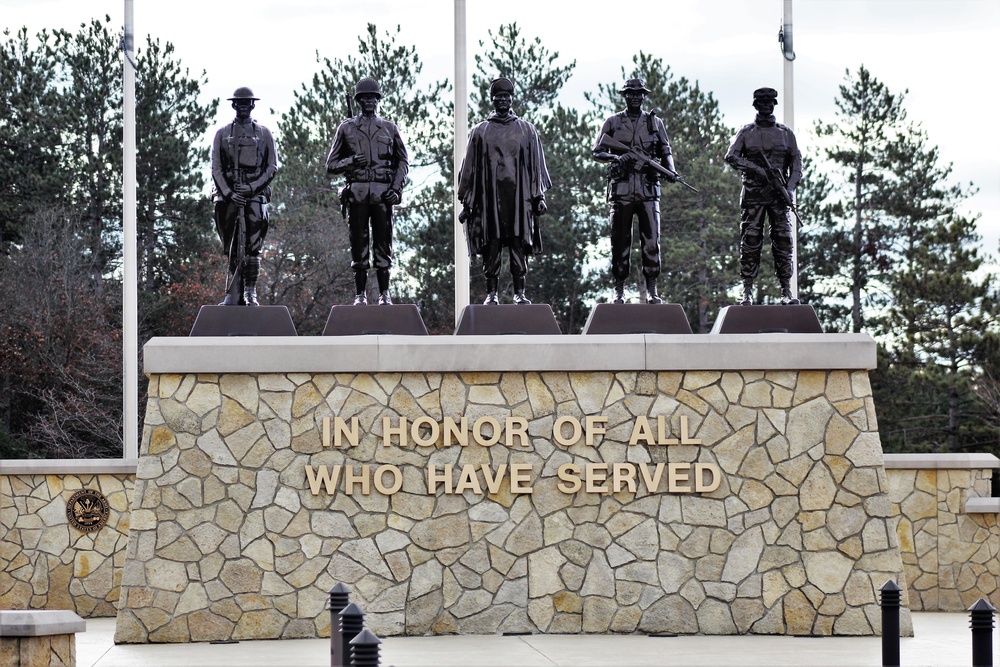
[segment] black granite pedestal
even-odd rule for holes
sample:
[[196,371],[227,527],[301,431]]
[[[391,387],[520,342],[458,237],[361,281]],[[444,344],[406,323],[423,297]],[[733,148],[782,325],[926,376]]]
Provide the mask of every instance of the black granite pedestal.
[[495,305],[469,305],[463,311],[454,335],[560,335],[561,333],[551,308],[548,304],[499,304]]
[[193,337],[199,336],[297,336],[296,331],[287,307],[283,306],[202,306],[189,335]]
[[416,304],[394,304],[392,305],[345,305],[332,307],[322,335],[326,336],[369,335],[389,334],[398,335],[429,335]]
[[720,312],[710,333],[715,334],[778,333],[823,333],[822,327],[812,306],[807,304],[797,305],[757,305],[747,306],[737,305],[724,307]]
[[692,330],[681,305],[677,304],[605,304],[598,304],[591,312],[583,331],[584,334],[693,334]]

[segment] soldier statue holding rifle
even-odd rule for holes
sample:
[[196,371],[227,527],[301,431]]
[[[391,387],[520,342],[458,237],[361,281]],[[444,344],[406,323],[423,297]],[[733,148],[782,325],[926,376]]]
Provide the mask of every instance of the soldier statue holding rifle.
[[259,306],[256,287],[260,266],[260,254],[268,229],[267,207],[271,197],[270,184],[277,172],[277,159],[275,143],[270,130],[249,117],[258,99],[249,87],[239,87],[229,99],[236,114],[234,121],[220,128],[215,135],[212,147],[212,165],[214,216],[217,231],[228,259],[228,278],[225,298],[221,305],[240,305]]
[[794,267],[792,228],[789,212],[794,210],[794,192],[802,176],[802,161],[795,137],[791,129],[775,121],[773,113],[777,97],[776,90],[764,87],[753,92],[753,105],[757,112],[756,120],[739,130],[725,157],[725,162],[742,173],[740,244],[740,269],[743,285],[741,305],[753,305],[753,284],[759,273],[765,216],[769,221],[771,247],[777,276],[781,285],[781,304],[799,304],[790,287]]
[[354,99],[361,109],[359,114],[341,123],[337,130],[326,164],[328,175],[346,174],[346,185],[340,194],[342,206],[347,215],[351,248],[351,266],[355,280],[355,305],[367,305],[366,284],[373,255],[379,293],[378,304],[392,305],[389,289],[392,260],[393,207],[400,203],[408,168],[408,154],[397,126],[377,115],[376,111],[381,95],[379,82],[366,76],[356,83]]
[[641,246],[642,270],[646,285],[647,303],[655,304],[662,303],[657,288],[657,279],[661,270],[659,242],[660,228],[659,198],[661,193],[659,181],[679,182],[697,192],[680,178],[675,169],[669,140],[663,122],[652,112],[645,112],[641,107],[649,91],[641,78],[628,79],[620,92],[626,101],[626,109],[608,118],[604,123],[593,151],[593,158],[609,164],[607,198],[611,205],[611,266],[614,283],[613,303],[624,303],[624,284],[629,275],[633,218],[637,218]]

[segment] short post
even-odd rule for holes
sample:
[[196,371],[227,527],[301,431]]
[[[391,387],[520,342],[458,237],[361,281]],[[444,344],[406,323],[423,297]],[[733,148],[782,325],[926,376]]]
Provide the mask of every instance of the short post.
[[970,614],[970,627],[972,631],[972,662],[974,667],[993,667],[993,652],[992,648],[995,608],[985,599],[981,598],[969,608]]
[[880,589],[880,598],[882,629],[882,665],[898,667],[900,663],[900,619],[901,589],[894,581],[889,580]]
[[350,643],[350,651],[352,658],[352,667],[379,667],[379,649],[380,639],[366,628],[358,634]]
[[364,613],[355,603],[351,603],[339,612],[339,626],[343,651],[342,655],[344,667],[351,667],[352,663],[350,649],[350,643],[356,636],[362,632],[364,623]]
[[339,612],[349,604],[349,589],[342,583],[337,583],[329,592],[330,628],[331,650],[331,667],[346,667],[349,658],[345,647],[342,643],[342,638],[340,630]]

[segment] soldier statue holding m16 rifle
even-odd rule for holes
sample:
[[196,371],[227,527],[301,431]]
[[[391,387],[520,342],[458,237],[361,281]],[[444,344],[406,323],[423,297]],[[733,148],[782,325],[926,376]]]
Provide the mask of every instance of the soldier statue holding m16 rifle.
[[212,165],[214,216],[217,231],[228,259],[228,279],[225,299],[220,305],[240,305],[259,306],[256,287],[260,266],[260,254],[268,228],[267,206],[271,196],[270,184],[277,172],[277,159],[275,143],[271,131],[249,117],[258,99],[249,87],[239,87],[229,99],[236,114],[234,121],[220,128],[215,135],[212,147]]
[[802,177],[802,160],[794,134],[790,128],[776,122],[773,113],[777,96],[776,90],[767,87],[755,90],[753,106],[758,111],[755,121],[739,130],[725,157],[725,162],[742,173],[740,244],[740,269],[743,286],[741,305],[753,305],[753,284],[759,273],[765,215],[769,220],[771,245],[776,273],[781,284],[781,304],[799,304],[798,300],[792,292],[791,281],[794,266],[792,228],[789,212],[794,210],[794,191]]
[[341,123],[337,130],[326,163],[328,175],[346,174],[346,186],[341,192],[342,207],[347,213],[351,251],[351,268],[354,273],[356,293],[354,305],[367,305],[366,286],[371,254],[374,258],[379,294],[378,302],[382,305],[392,305],[389,289],[392,260],[393,206],[399,204],[408,170],[408,154],[397,126],[375,114],[381,96],[380,87],[376,80],[365,76],[356,83],[354,99],[360,107],[360,114]]
[[660,229],[660,179],[681,183],[693,191],[698,192],[681,179],[674,167],[672,152],[663,122],[652,112],[642,111],[642,103],[649,92],[641,78],[628,79],[620,92],[625,97],[626,109],[608,118],[604,123],[593,151],[594,159],[608,164],[608,200],[611,204],[611,266],[614,282],[613,303],[624,303],[624,284],[629,275],[633,217],[638,218],[643,273],[647,291],[647,304],[663,303],[657,292],[657,279],[661,270],[659,241]]

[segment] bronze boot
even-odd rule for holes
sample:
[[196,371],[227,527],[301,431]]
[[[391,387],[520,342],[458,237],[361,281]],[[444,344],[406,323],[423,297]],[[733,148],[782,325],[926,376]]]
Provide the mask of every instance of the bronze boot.
[[367,271],[356,271],[355,276],[356,294],[353,305],[367,305],[366,284],[367,286]]
[[753,289],[754,283],[753,279],[744,279],[743,284],[742,298],[738,305],[748,306],[753,305]]
[[498,278],[494,277],[486,277],[487,289],[487,296],[484,302],[484,305],[495,305],[499,304],[497,289],[498,287]]
[[658,290],[655,278],[646,278],[647,294],[647,304],[658,304],[662,303],[662,300],[658,294]]
[[800,300],[793,296],[790,286],[790,279],[781,279],[781,294],[780,303],[783,305],[796,305],[800,304]]
[[618,304],[622,304],[625,302],[624,293],[624,281],[616,281],[614,288],[613,295],[612,303]]
[[392,305],[391,297],[389,292],[390,276],[389,270],[378,270],[376,274],[379,290],[378,305]]
[[244,274],[243,299],[244,305],[251,306],[259,306],[256,288],[256,283],[259,275],[260,265],[260,256],[256,257],[248,257],[245,261]]
[[524,275],[519,277],[512,277],[514,292],[513,303],[519,305],[530,305],[531,301],[525,296],[525,279]]

